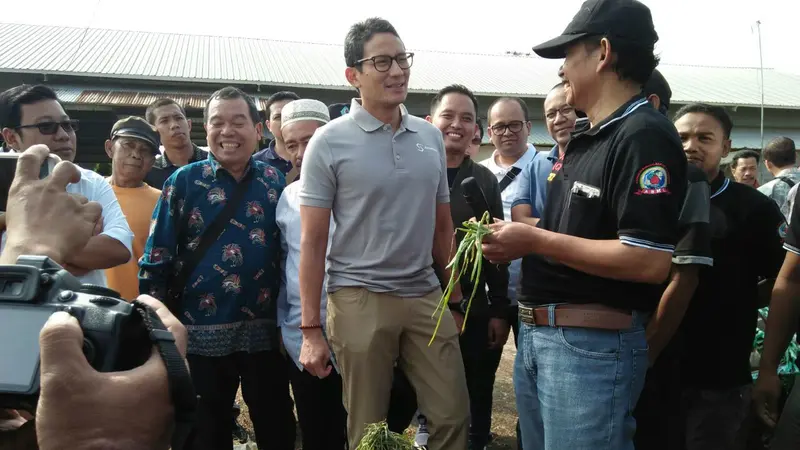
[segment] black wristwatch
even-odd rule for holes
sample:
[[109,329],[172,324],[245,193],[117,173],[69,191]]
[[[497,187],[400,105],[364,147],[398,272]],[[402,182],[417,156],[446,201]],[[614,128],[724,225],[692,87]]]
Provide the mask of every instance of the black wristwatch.
[[462,298],[459,302],[448,302],[448,306],[451,311],[457,312],[463,315],[465,315],[467,311],[468,301],[466,298]]

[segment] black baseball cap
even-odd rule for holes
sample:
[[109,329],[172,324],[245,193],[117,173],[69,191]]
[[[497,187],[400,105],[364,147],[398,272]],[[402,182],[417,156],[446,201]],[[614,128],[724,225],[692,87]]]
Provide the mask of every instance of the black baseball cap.
[[328,106],[330,119],[332,120],[342,116],[348,114],[350,109],[350,103],[335,103]]
[[657,69],[654,69],[653,73],[644,86],[643,92],[645,96],[648,96],[654,94],[658,96],[662,105],[667,109],[669,108],[672,93],[669,85],[667,81]]
[[139,117],[132,116],[127,118],[117,121],[112,128],[110,139],[113,140],[119,137],[129,137],[141,140],[148,144],[156,155],[160,154],[160,137],[157,131],[145,120]]
[[560,36],[532,48],[538,56],[549,59],[558,59],[565,58],[567,48],[582,39],[591,36],[607,36],[637,44],[645,48],[653,48],[658,39],[653,23],[651,13],[648,7],[636,0],[587,0]]

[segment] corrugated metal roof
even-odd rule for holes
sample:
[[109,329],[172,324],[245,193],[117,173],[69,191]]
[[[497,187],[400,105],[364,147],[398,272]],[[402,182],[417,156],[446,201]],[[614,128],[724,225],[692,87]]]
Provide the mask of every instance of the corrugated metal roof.
[[[200,36],[113,30],[10,24],[0,24],[0,71],[71,74],[84,76],[224,83],[237,83],[336,89],[351,89],[343,77],[343,46],[244,38]],[[556,71],[560,61],[546,60],[537,57],[417,51],[409,88],[413,92],[434,92],[450,83],[462,83],[480,95],[516,95],[526,97],[543,97],[557,80]],[[665,65],[659,68],[672,86],[674,103],[698,101],[728,105],[759,106],[761,99],[758,69]],[[765,106],[781,108],[800,108],[800,76],[765,69]]]

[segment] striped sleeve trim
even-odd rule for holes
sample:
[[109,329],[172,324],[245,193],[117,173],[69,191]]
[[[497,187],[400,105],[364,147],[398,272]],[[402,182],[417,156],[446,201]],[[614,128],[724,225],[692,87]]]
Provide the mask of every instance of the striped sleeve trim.
[[642,239],[635,238],[627,236],[620,236],[619,238],[622,243],[628,245],[662,251],[672,253],[675,249],[674,245],[670,245],[657,243],[650,241]]
[[674,264],[679,265],[700,265],[713,266],[714,259],[710,257],[698,256],[687,255],[683,256],[674,256],[672,260]]
[[800,255],[800,248],[798,248],[788,244],[789,243],[784,243],[784,249],[798,255]]

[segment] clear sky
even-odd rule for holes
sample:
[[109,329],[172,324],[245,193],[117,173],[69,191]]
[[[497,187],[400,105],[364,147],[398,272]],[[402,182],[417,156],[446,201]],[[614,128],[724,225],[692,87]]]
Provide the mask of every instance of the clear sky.
[[[409,49],[463,52],[500,53],[508,50],[530,52],[531,46],[560,34],[581,4],[581,0],[519,0],[459,2],[438,0],[401,0],[392,2],[377,0],[269,0],[191,1],[137,0],[133,2],[118,0],[40,0],[32,2],[6,0],[0,18],[1,22],[40,24],[247,37],[341,44],[349,26],[356,21],[372,16],[380,16],[394,23]],[[761,20],[764,66],[800,74],[800,59],[797,55],[797,34],[800,17],[800,1],[784,0],[644,0],[651,9],[660,40],[656,47],[664,63],[677,64],[759,67],[758,40],[754,28],[756,20]]]

